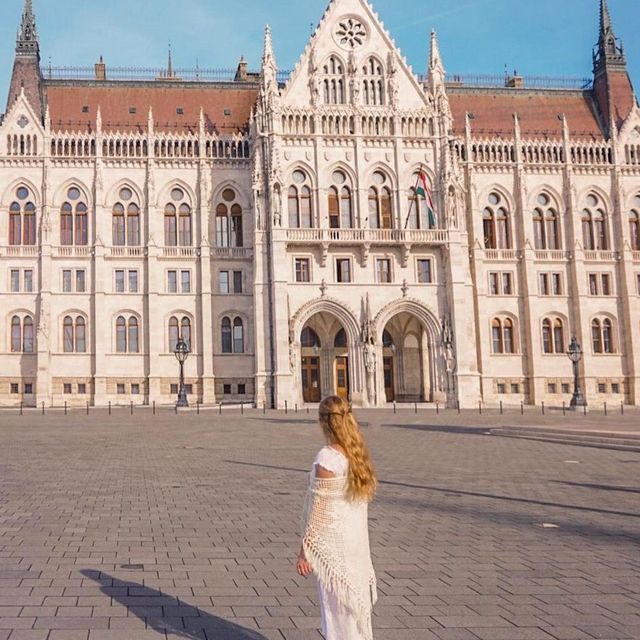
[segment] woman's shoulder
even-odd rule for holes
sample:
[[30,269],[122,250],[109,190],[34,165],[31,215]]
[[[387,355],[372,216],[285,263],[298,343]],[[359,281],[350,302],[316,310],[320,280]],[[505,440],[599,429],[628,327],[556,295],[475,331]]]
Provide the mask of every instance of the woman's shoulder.
[[329,471],[336,473],[343,473],[348,466],[348,461],[344,453],[337,449],[327,445],[320,450],[317,455],[314,464],[321,466]]

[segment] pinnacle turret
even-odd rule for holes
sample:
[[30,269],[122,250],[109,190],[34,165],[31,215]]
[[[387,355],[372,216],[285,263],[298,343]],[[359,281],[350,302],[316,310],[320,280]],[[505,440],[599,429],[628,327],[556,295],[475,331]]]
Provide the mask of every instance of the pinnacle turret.
[[607,0],[600,0],[600,16],[599,37],[594,54],[594,70],[597,72],[602,65],[616,65],[620,66],[625,65],[625,58],[623,48],[621,44],[615,35],[608,7]]
[[38,39],[35,15],[33,11],[32,0],[25,0],[21,24],[18,32],[16,44],[16,55],[34,55],[39,57],[39,43]]

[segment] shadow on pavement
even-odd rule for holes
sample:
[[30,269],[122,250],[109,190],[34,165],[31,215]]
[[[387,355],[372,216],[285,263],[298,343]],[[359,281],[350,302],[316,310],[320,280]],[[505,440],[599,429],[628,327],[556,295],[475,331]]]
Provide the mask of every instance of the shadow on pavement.
[[553,484],[561,484],[574,487],[581,488],[600,490],[616,492],[635,493],[640,494],[640,488],[629,487],[612,485],[598,484],[583,483],[552,480]]
[[[640,518],[640,512],[628,512],[560,503],[487,493],[446,488],[384,480],[379,480],[379,485],[415,489],[420,489],[433,492],[470,497],[486,498],[496,500],[549,507],[553,507],[584,512]],[[308,474],[310,470],[305,470],[272,465],[229,460],[222,460],[227,463],[284,471]]]
[[491,435],[487,433],[491,427],[487,426],[471,426],[467,427],[455,425],[437,425],[415,424],[397,424],[383,423],[380,427],[388,427],[409,430],[415,430],[425,432],[438,432],[454,434],[477,435]]
[[[169,635],[195,640],[203,640],[203,630],[208,640],[268,640],[265,636],[253,630],[247,629],[184,603],[180,603],[177,598],[138,583],[122,580],[101,571],[85,569],[79,573],[98,583],[103,593],[122,605],[127,607],[129,611],[145,622],[148,629],[152,629],[164,637],[166,631]],[[154,611],[164,612],[163,607],[181,607],[187,615],[182,616],[179,612],[164,616]],[[139,597],[140,605],[134,603]],[[157,598],[157,604],[153,603]]]

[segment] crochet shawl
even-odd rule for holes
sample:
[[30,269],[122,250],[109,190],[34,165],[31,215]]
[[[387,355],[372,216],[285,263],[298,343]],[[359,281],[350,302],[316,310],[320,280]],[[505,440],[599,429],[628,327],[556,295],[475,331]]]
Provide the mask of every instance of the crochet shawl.
[[320,479],[315,477],[312,471],[303,514],[303,549],[306,557],[323,588],[335,595],[339,602],[353,614],[360,632],[366,640],[372,640],[371,610],[377,599],[376,580],[371,560],[368,529],[368,504],[363,501],[351,501],[346,498],[347,478]]

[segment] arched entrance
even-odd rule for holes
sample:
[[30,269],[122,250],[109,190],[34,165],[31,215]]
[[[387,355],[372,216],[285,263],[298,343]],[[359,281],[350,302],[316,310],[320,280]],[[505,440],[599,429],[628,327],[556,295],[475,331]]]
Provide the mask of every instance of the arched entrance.
[[430,369],[428,339],[425,329],[419,319],[414,315],[408,312],[400,312],[392,317],[387,323],[383,332],[383,358],[385,397],[387,402],[420,402],[431,401],[432,395],[429,373]]
[[350,347],[346,332],[340,321],[330,313],[320,312],[312,316],[305,324],[300,335],[301,355],[301,380],[302,398],[305,403],[318,403],[325,395],[334,394],[349,400],[351,393],[351,387],[350,356],[349,351]]

